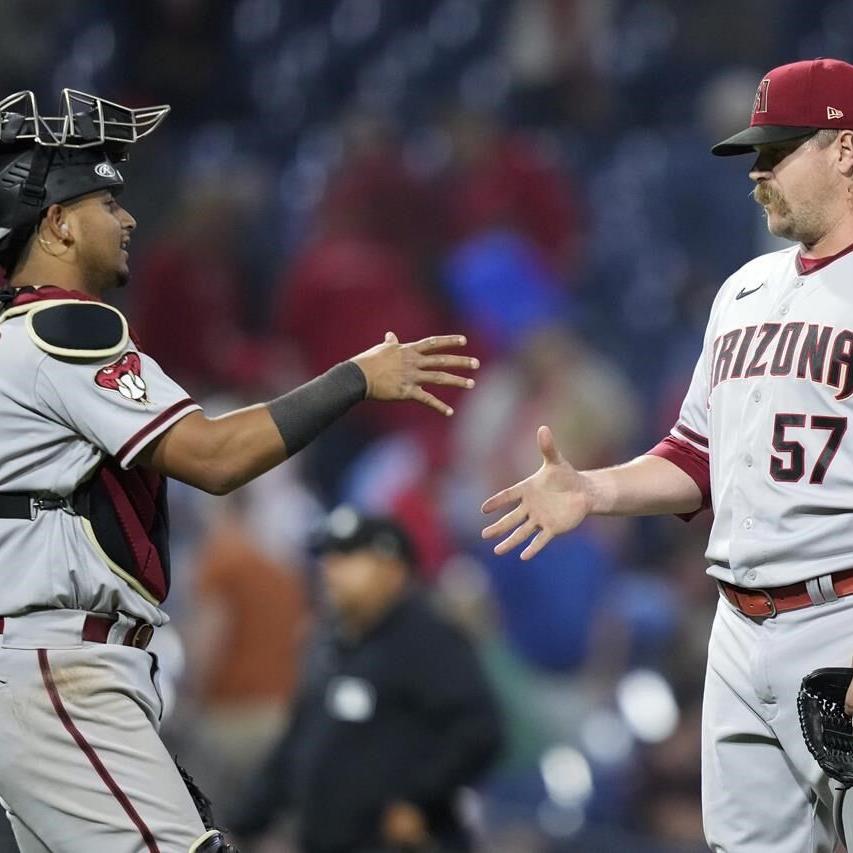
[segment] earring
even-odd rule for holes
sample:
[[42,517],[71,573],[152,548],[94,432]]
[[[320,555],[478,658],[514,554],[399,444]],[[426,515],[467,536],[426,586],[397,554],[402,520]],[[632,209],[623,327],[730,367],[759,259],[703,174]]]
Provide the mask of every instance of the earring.
[[[54,257],[58,257],[66,252],[71,245],[62,241],[51,241],[45,240],[36,230],[36,236],[38,241],[44,248],[47,253]],[[49,247],[58,244],[62,246],[62,251],[54,251],[48,248]]]

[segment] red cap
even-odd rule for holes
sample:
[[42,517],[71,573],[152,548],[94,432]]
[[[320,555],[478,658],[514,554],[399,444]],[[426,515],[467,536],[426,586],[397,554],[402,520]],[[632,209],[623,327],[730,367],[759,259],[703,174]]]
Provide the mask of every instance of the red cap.
[[819,129],[853,128],[853,65],[834,59],[818,59],[787,64],[773,69],[758,84],[749,127],[712,147],[712,154],[726,156],[752,152],[756,145],[790,140],[810,135]]

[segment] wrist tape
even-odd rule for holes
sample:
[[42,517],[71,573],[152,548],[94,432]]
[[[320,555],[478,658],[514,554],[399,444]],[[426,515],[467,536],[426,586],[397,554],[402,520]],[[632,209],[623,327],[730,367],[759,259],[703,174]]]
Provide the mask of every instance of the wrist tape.
[[325,373],[266,404],[285,444],[288,456],[292,456],[308,444],[324,429],[345,413],[356,403],[364,399],[367,391],[366,379],[361,369],[352,360],[336,365]]

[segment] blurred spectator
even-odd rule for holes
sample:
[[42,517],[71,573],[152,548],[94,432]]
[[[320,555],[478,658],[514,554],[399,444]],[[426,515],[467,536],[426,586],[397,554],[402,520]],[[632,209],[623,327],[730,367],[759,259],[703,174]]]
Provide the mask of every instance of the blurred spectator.
[[176,120],[182,124],[202,118],[209,111],[220,112],[239,103],[234,86],[240,78],[239,69],[219,60],[225,58],[231,2],[227,0],[155,0],[145,4],[123,4],[123,13],[119,18],[123,26],[119,35],[122,60],[119,71],[127,93],[143,103],[159,103],[158,96],[168,92],[168,100],[176,109]]
[[362,517],[344,505],[331,514],[318,540],[323,585],[331,611],[312,644],[291,725],[269,760],[243,810],[231,824],[239,836],[254,836],[263,831],[278,811],[296,814],[303,853],[378,853],[402,849],[447,853],[471,849],[457,811],[457,797],[462,787],[474,783],[495,758],[501,740],[497,708],[471,648],[459,631],[432,611],[410,580],[416,562],[411,544],[399,525],[384,517]]
[[553,124],[562,125],[571,133],[596,131],[614,121],[611,70],[602,61],[613,32],[613,18],[619,4],[611,0],[515,0],[508,16],[504,33],[504,50],[517,90],[513,101],[515,114],[526,124],[545,125]]
[[568,273],[580,260],[579,204],[565,170],[552,163],[524,136],[503,131],[495,118],[483,113],[458,110],[447,120],[453,158],[443,179],[444,205],[449,219],[452,242],[457,243],[485,231],[512,230],[526,237],[556,273]]
[[241,391],[273,384],[281,391],[281,353],[260,339],[251,339],[246,333],[245,300],[251,293],[241,252],[240,232],[256,196],[245,174],[224,187],[219,178],[210,177],[187,188],[178,207],[157,238],[145,246],[136,263],[131,293],[133,320],[147,349],[176,379],[197,394],[226,388]]
[[502,627],[512,648],[530,665],[558,673],[568,673],[583,666],[593,650],[594,630],[614,578],[617,564],[589,528],[574,535],[572,545],[560,545],[549,558],[544,553],[533,572],[528,571],[520,559],[501,560],[488,551],[484,556],[493,591],[501,611]]
[[445,282],[447,293],[467,332],[483,342],[482,356],[510,353],[527,337],[567,316],[568,301],[559,281],[529,240],[511,231],[493,229],[480,232],[461,242],[451,251],[445,262]]
[[[319,205],[311,235],[305,245],[285,264],[275,291],[272,328],[277,338],[292,343],[300,355],[306,376],[319,374],[337,362],[382,341],[386,331],[394,331],[400,339],[416,340],[455,323],[428,284],[430,271],[425,260],[438,238],[434,233],[440,219],[430,212],[430,198],[403,166],[399,144],[381,121],[364,116],[353,116],[346,125],[348,144],[343,162]],[[405,406],[378,408],[368,404],[346,419],[374,435],[403,430],[413,432],[441,456],[447,430],[440,419],[429,419]],[[456,388],[444,389],[444,398],[452,407],[460,397]],[[469,341],[472,353],[479,355],[473,341]]]
[[[49,63],[56,45],[59,27],[65,22],[65,16],[72,16],[80,12],[80,3],[73,0],[59,9],[49,0],[6,0],[3,5],[3,25],[0,29],[0,70],[4,83],[4,95],[17,90],[37,87],[39,78]],[[50,18],[54,21],[54,27],[43,26],[32,27],[33,19],[44,21]],[[59,20],[52,19],[51,15],[56,15]],[[51,92],[51,103],[55,94]]]
[[690,849],[704,850],[700,786],[701,744],[701,697],[696,697],[681,716],[676,731],[664,741],[644,750],[642,762],[643,789],[637,792],[635,820],[644,833],[672,844],[690,845]]
[[[274,331],[293,340],[303,358],[306,372],[312,375],[349,356],[382,341],[386,331],[394,331],[398,338],[412,340],[428,335],[438,326],[439,312],[430,305],[417,286],[412,269],[403,253],[396,248],[376,241],[354,230],[338,230],[329,223],[329,228],[319,235],[290,263],[280,279],[274,322]],[[383,411],[383,420],[389,416]]]
[[178,723],[182,757],[204,781],[206,792],[219,806],[232,800],[268,752],[287,717],[296,681],[297,662],[308,628],[309,618],[302,574],[300,538],[308,528],[303,520],[300,534],[300,515],[315,516],[319,509],[289,473],[288,468],[275,469],[232,494],[218,510],[194,557],[192,607],[183,619],[190,673],[185,687],[195,713]]
[[437,193],[432,185],[414,176],[405,161],[398,133],[386,117],[366,112],[355,112],[346,117],[341,128],[343,160],[330,179],[329,185],[319,205],[318,218],[329,230],[357,232],[364,237],[399,250],[408,260],[417,274],[424,272],[446,238]]

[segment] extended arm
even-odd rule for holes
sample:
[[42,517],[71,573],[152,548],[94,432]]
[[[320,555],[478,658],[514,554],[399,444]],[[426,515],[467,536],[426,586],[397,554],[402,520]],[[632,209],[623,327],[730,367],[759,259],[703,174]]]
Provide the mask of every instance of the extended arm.
[[627,516],[693,512],[702,506],[702,492],[692,477],[671,462],[658,456],[644,455],[617,467],[579,473],[556,449],[549,427],[540,427],[537,437],[544,464],[533,475],[489,498],[482,506],[483,513],[510,508],[503,517],[483,530],[483,538],[492,538],[510,534],[494,548],[496,554],[503,554],[534,537],[521,554],[522,559],[530,559],[547,545],[554,536],[574,529],[590,514]]
[[652,455],[642,455],[629,462],[610,468],[580,472],[580,476],[584,479],[590,496],[589,514],[625,516],[634,516],[668,514],[682,514],[694,512],[702,506],[702,494],[696,482],[678,466],[663,458]]
[[276,400],[238,410],[217,418],[208,418],[198,411],[184,417],[140,453],[136,460],[170,476],[214,494],[225,494],[276,466],[304,446],[360,399],[395,400],[412,399],[447,415],[453,414],[451,408],[423,388],[424,383],[470,388],[475,381],[448,371],[478,368],[478,360],[469,357],[442,353],[443,349],[465,346],[465,338],[459,335],[439,336],[401,345],[391,332],[383,342]]

